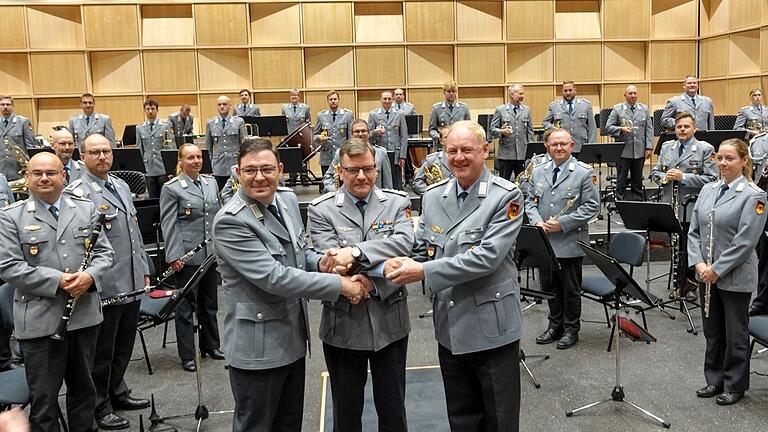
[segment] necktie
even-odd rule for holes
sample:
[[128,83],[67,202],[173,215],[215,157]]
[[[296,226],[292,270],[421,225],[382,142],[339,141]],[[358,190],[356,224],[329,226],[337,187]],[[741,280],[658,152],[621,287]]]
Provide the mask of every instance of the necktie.
[[448,106],[451,113],[452,113],[453,109],[453,105],[450,105]]
[[297,110],[297,106],[295,105],[293,105],[293,112],[295,116]]
[[572,100],[570,101],[568,101],[568,113],[571,114],[572,114],[573,110],[573,104]]
[[397,109],[400,110],[402,109],[401,104],[398,103],[397,105]]
[[70,179],[70,168],[69,166],[65,166],[64,168],[65,172],[65,175],[67,183],[69,183]]
[[728,185],[724,184],[723,184],[720,189],[719,193],[715,201],[715,204],[720,200],[729,188]]
[[560,168],[559,167],[555,167],[553,171],[552,182],[553,186],[556,183],[557,177],[560,170]]
[[125,204],[121,198],[113,184],[111,182],[107,181],[105,184],[105,188],[118,200],[123,207],[125,207]]
[[365,215],[365,208],[367,204],[368,203],[364,200],[360,200],[355,203],[355,204],[357,207],[363,219],[364,219]]
[[154,122],[150,122],[149,124],[150,128],[150,131],[153,131],[154,126]]
[[695,98],[696,97],[691,97],[691,100],[692,104],[694,107],[694,109],[696,105]]
[[389,119],[390,113],[388,112],[390,111],[386,111],[386,117],[388,121]]
[[52,215],[58,222],[59,214],[59,209],[54,205],[53,205],[49,207],[49,210]]
[[202,191],[203,190],[202,187],[200,180],[194,180],[193,182],[195,185],[196,186]]
[[89,125],[90,121],[90,117],[87,116],[85,119],[86,123],[86,125]]
[[458,194],[458,201],[459,207],[460,209],[463,205],[464,201],[468,195],[468,192],[466,191],[462,191],[462,192]]
[[226,118],[224,117],[221,118],[222,125],[222,129],[224,129],[226,126]]
[[6,117],[4,120],[4,127],[7,128],[9,123],[9,121]]
[[683,143],[680,143],[678,150],[678,156],[681,157],[684,152],[684,147]]
[[332,121],[335,122],[337,114],[334,111],[332,114]]
[[633,104],[631,107],[630,105],[631,112],[634,113],[635,111],[635,107]]
[[514,111],[514,115],[517,116],[518,114],[518,106],[514,106],[513,111]]
[[270,204],[267,208],[269,211],[285,229],[286,226],[280,214],[278,209],[274,204]]

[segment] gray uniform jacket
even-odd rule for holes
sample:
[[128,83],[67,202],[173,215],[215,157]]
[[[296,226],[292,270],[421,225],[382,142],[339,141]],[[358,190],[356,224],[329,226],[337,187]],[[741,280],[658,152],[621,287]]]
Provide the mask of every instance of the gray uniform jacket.
[[[363,258],[360,263],[366,269],[374,267],[393,257],[410,255],[414,240],[413,224],[410,214],[410,200],[405,192],[374,188],[368,198],[364,219],[344,186],[338,192],[326,194],[313,200],[308,209],[309,229],[314,249],[319,253],[329,249],[355,245],[361,250]],[[354,306],[343,297],[336,301],[324,301],[319,332],[320,339],[329,345],[348,349],[377,351],[407,335],[410,329],[406,287],[393,285],[385,278],[372,278],[378,293]]]
[[136,142],[138,147],[141,152],[146,171],[146,176],[161,176],[166,174],[162,158],[164,131],[170,129],[170,124],[156,119],[154,126],[151,129],[148,121],[136,126]]
[[447,155],[441,150],[440,151],[432,153],[426,156],[420,167],[415,171],[413,182],[413,191],[420,195],[424,193],[429,185],[427,182],[425,175],[425,171],[433,165],[435,165],[441,170],[442,178],[438,180],[449,178],[453,175],[448,165]]
[[5,127],[5,118],[0,115],[0,141],[7,139],[13,144],[24,150],[31,148],[36,148],[35,138],[35,134],[31,127],[29,119],[23,116],[15,114],[11,114],[8,119],[8,125]]
[[661,122],[663,128],[673,130],[675,122],[674,118],[677,113],[683,112],[687,112],[693,115],[696,120],[696,127],[700,130],[715,130],[713,103],[709,97],[698,95],[695,96],[695,105],[687,94],[684,93],[678,96],[675,96],[669,99],[662,113]]
[[583,144],[596,142],[596,125],[592,106],[590,101],[586,99],[575,97],[572,101],[572,110],[569,114],[569,103],[563,98],[553,101],[549,106],[548,111],[542,123],[544,129],[549,129],[558,125],[569,132],[575,142],[573,153],[579,153]]
[[82,177],[86,169],[84,163],[78,160],[70,159],[69,164],[65,168],[69,167],[69,182],[65,181],[66,185]]
[[193,126],[194,120],[192,114],[189,114],[186,119],[181,118],[178,111],[169,115],[168,120],[173,130],[174,135],[176,142],[177,147],[184,143],[184,139],[183,135],[193,133]]
[[12,192],[8,182],[5,176],[0,172],[0,207],[4,207],[14,203],[15,199]]
[[591,166],[578,161],[573,156],[562,165],[555,183],[552,183],[553,171],[556,165],[553,160],[538,166],[533,170],[529,192],[525,204],[525,210],[531,225],[535,225],[557,215],[562,229],[558,232],[550,233],[547,236],[558,259],[584,256],[584,251],[578,246],[577,241],[589,242],[588,221],[599,212],[599,193],[596,176]]
[[[14,299],[14,316],[15,334],[18,339],[27,339],[50,336],[55,330],[64,312],[67,294],[58,287],[63,272],[73,273],[79,271],[85,251],[84,243],[98,219],[96,205],[90,201],[73,197],[61,196],[59,218],[55,219],[42,202],[32,197],[0,210],[0,241],[3,246],[0,250],[0,277],[16,289]],[[101,234],[93,249],[92,260],[85,270],[93,277],[97,289],[87,291],[81,295],[70,318],[68,329],[75,330],[99,324],[103,321],[99,293],[112,274],[107,274],[113,261],[113,252],[107,237]]]
[[[369,112],[368,124],[370,135],[369,141],[373,144],[383,147],[388,151],[393,151],[395,154],[395,159],[406,159],[408,151],[408,143],[407,124],[403,113],[391,107],[389,114],[382,107]],[[379,135],[376,130],[378,126],[384,127],[384,133]]]
[[[96,203],[98,211],[107,215],[107,219],[102,233],[108,238],[115,253],[109,276],[102,285],[101,294],[103,298],[109,298],[121,293],[135,290],[144,286],[144,275],[150,274],[144,250],[143,240],[136,216],[136,210],[133,204],[129,187],[124,181],[110,174],[109,178],[120,196],[120,200],[100,185],[97,177],[87,171],[81,178],[69,184],[64,191],[65,196],[70,195],[88,199]],[[137,296],[122,303],[127,303],[140,300]]]
[[246,105],[242,104],[235,105],[233,115],[241,117],[248,116],[261,116],[260,106],[250,103]]
[[[653,139],[653,117],[646,104],[636,103],[633,111],[628,103],[624,103],[616,104],[610,112],[606,125],[606,133],[614,138],[618,142],[624,142],[624,146],[621,157],[628,159],[635,159],[644,158],[645,149],[652,149],[654,144]],[[632,132],[628,133],[624,133],[619,129],[624,125],[632,128]]]
[[[668,141],[663,144],[657,161],[651,172],[651,179],[659,185],[665,176],[666,171],[672,168],[680,169],[685,174],[680,184],[678,216],[681,222],[690,221],[691,214],[693,207],[689,206],[685,209],[683,208],[685,196],[698,194],[702,186],[717,179],[718,173],[714,159],[714,148],[709,143],[692,138],[691,142],[686,145],[683,154],[679,156],[679,141],[675,140]],[[662,197],[665,202],[672,203],[673,182],[668,182],[662,189]]]
[[319,137],[323,131],[327,133],[328,139],[321,147],[319,152],[320,158],[319,165],[326,166],[331,165],[335,152],[339,149],[343,143],[351,137],[351,126],[353,121],[354,115],[352,111],[342,108],[337,109],[335,122],[333,119],[333,115],[330,109],[325,110],[318,113],[313,139],[316,143],[320,144]]
[[398,110],[403,112],[404,115],[417,115],[414,104],[413,104],[409,102],[405,101],[401,104],[399,104],[395,102],[394,101],[392,107]]
[[[161,189],[160,202],[161,226],[165,243],[165,254],[166,262],[170,263],[180,258],[186,253],[200,244],[206,239],[211,238],[213,227],[213,220],[215,215],[221,207],[217,183],[212,176],[200,174],[198,178],[201,187],[196,186],[190,177],[183,173],[165,183]],[[186,263],[190,265],[201,265],[207,256],[213,253],[213,245],[211,241]]]
[[[381,189],[393,189],[392,170],[386,150],[379,146],[374,145],[375,153],[375,163],[377,170],[376,186],[377,186]],[[326,191],[332,192],[336,190],[336,186],[334,180],[334,173],[339,162],[339,149],[334,153],[334,158],[328,170],[323,174],[323,184]]]
[[220,192],[220,198],[222,206],[226,204],[234,195],[238,191],[235,189],[239,188],[239,182],[236,171],[237,165],[234,165],[230,167],[231,171],[230,176],[224,186]]
[[757,135],[750,140],[750,155],[755,165],[754,166],[753,175],[755,183],[761,178],[766,166],[766,155],[768,155],[768,132],[764,132]]
[[437,342],[456,355],[482,351],[502,346],[518,340],[522,337],[522,317],[516,265],[514,261],[515,243],[522,223],[523,195],[513,183],[493,175],[485,168],[479,179],[471,188],[461,207],[458,202],[456,179],[447,179],[428,188],[423,197],[422,211],[413,252],[414,259],[422,261],[426,286],[434,293],[433,318]]
[[471,120],[471,115],[468,106],[464,103],[459,101],[455,101],[452,107],[445,101],[434,103],[430,114],[428,130],[429,135],[434,141],[439,142],[440,136],[440,130],[444,127],[449,126],[458,121],[465,120]]
[[282,105],[281,113],[286,117],[288,134],[290,133],[305,123],[311,123],[311,118],[310,110],[309,106],[303,103],[299,103],[295,105],[295,110],[292,103]]
[[[509,103],[498,106],[495,111],[491,122],[489,139],[499,138],[499,146],[497,154],[497,159],[508,160],[525,160],[526,151],[528,142],[533,141],[533,130],[530,110],[528,106],[520,104],[515,114],[514,104]],[[505,126],[511,127],[512,133],[508,136],[503,136],[502,131]]]
[[275,198],[283,219],[285,227],[261,204],[247,197],[241,189],[217,214],[214,220],[214,247],[222,282],[225,313],[224,322],[223,349],[230,366],[250,370],[270,369],[289,364],[305,356],[309,331],[306,298],[334,301],[339,299],[341,282],[337,274],[309,273],[305,270],[315,271],[321,256],[308,248],[296,196],[289,189],[279,188]]
[[77,148],[81,149],[84,141],[87,136],[96,133],[103,135],[110,143],[113,148],[116,147],[115,134],[109,115],[94,112],[87,123],[85,114],[75,115],[69,119],[69,130],[73,135]]
[[755,246],[762,235],[766,219],[766,193],[742,176],[732,182],[722,197],[714,204],[723,184],[722,180],[709,183],[702,188],[698,199],[694,208],[688,235],[688,256],[689,264],[706,263],[708,256],[707,251],[710,233],[709,213],[713,210],[714,232],[712,270],[720,277],[716,283],[719,289],[736,292],[755,292],[758,282],[758,260],[755,250]]
[[747,122],[752,123],[757,122],[762,128],[762,130],[768,130],[768,106],[762,105],[758,107],[753,105],[749,105],[741,108],[736,118],[734,126],[734,130],[747,130]]
[[230,167],[237,162],[237,158],[242,141],[246,134],[243,126],[244,122],[242,118],[230,116],[226,117],[226,124],[222,126],[222,117],[217,116],[209,119],[206,124],[206,146],[210,153],[213,173],[216,176],[226,176],[230,175]]

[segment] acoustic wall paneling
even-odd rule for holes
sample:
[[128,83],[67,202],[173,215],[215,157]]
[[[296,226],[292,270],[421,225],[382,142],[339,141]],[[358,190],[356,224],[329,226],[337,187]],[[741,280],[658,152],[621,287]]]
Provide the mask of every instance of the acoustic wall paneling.
[[83,12],[86,47],[91,48],[139,47],[138,10],[137,5],[127,4],[125,5],[83,5]]
[[27,48],[27,36],[25,17],[25,8],[21,6],[2,6],[0,9],[0,27],[4,29],[4,34],[0,41],[0,49],[22,49]]

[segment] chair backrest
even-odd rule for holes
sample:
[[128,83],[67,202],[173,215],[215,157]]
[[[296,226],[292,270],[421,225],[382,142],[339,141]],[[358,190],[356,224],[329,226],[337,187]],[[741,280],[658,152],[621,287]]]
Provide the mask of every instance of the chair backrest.
[[608,136],[606,129],[605,131],[608,118],[613,108],[602,108],[599,113],[599,122],[597,123],[600,130],[600,136]]
[[733,130],[735,126],[736,115],[715,115],[714,121],[716,130]]
[[7,283],[0,285],[0,325],[9,328],[13,328],[13,298],[15,289]]
[[127,183],[132,194],[137,195],[142,195],[146,190],[146,179],[143,173],[138,171],[122,170],[116,170],[114,171],[110,171],[110,173],[123,180]]
[[664,131],[664,129],[661,124],[661,119],[663,111],[663,109],[658,109],[653,112],[653,122],[654,136],[661,136]]
[[621,232],[614,235],[610,242],[609,255],[621,262],[634,267],[642,264],[645,250],[645,238],[640,234],[632,232]]

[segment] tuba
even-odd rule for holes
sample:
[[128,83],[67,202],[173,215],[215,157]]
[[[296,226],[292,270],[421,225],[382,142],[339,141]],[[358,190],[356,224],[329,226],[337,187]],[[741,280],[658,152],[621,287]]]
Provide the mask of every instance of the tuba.
[[14,157],[17,162],[19,167],[18,174],[21,178],[9,182],[9,185],[13,193],[19,193],[28,194],[28,186],[23,175],[26,171],[29,163],[29,158],[26,152],[18,146],[14,145],[5,137],[3,144],[7,152]]
[[426,184],[429,185],[439,182],[443,180],[443,174],[441,169],[437,162],[429,165],[424,171],[424,176]]
[[754,118],[752,119],[747,120],[745,127],[749,130],[755,132],[761,132],[764,130],[764,126],[762,122],[759,120]]

